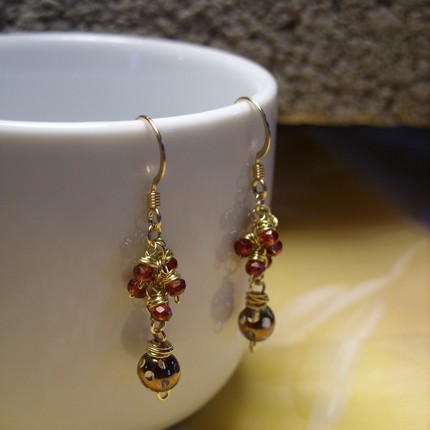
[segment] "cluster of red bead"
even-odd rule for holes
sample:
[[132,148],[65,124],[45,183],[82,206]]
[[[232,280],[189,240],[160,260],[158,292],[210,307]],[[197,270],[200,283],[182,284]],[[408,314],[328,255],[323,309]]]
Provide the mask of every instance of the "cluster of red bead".
[[172,353],[173,347],[166,337],[164,331],[164,323],[172,318],[172,311],[169,305],[169,297],[173,297],[176,303],[180,302],[179,297],[185,290],[186,284],[177,271],[178,263],[171,250],[167,248],[163,240],[159,238],[154,240],[148,240],[148,245],[144,255],[133,269],[134,278],[129,281],[128,286],[129,296],[133,298],[146,298],[146,306],[151,318],[151,331],[154,337],[147,342],[147,350],[138,362],[137,371],[138,376],[144,386],[157,393],[157,397],[161,400],[167,399],[171,390],[178,382],[180,378],[180,367],[178,361]]
[[275,325],[275,318],[273,312],[267,304],[269,299],[265,291],[265,284],[263,280],[265,270],[271,265],[272,259],[282,251],[282,243],[279,239],[276,229],[278,222],[276,218],[271,214],[269,206],[261,205],[254,209],[250,214],[252,221],[247,233],[236,241],[234,245],[235,252],[242,258],[247,258],[245,269],[249,275],[249,288],[246,297],[245,307],[240,314],[238,319],[239,327],[242,333],[250,342],[251,351],[254,351],[256,343],[265,339],[270,336],[274,329]]
[[277,256],[282,250],[282,243],[279,239],[276,229],[275,221],[272,225],[265,222],[256,222],[245,236],[237,240],[234,245],[235,252],[242,258],[248,258],[245,268],[246,272],[251,276],[257,277],[262,275],[265,270],[271,265],[273,257]]
[[140,263],[133,268],[134,278],[129,281],[128,286],[129,296],[133,298],[146,298],[148,310],[153,320],[158,321],[168,321],[172,315],[172,311],[169,305],[168,296],[174,297],[175,302],[179,302],[179,296],[185,291],[186,285],[185,281],[177,271],[178,262],[171,252],[172,251],[166,249],[164,243],[158,245],[158,248],[162,251],[154,255],[146,252],[144,257],[141,258]]

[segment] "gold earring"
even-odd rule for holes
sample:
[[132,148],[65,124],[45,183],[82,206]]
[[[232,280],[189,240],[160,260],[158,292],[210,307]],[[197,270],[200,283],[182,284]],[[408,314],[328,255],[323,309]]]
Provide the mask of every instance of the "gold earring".
[[249,276],[249,286],[246,296],[246,304],[239,316],[239,327],[242,333],[250,342],[251,352],[255,351],[256,343],[269,337],[273,332],[275,325],[275,318],[273,312],[267,304],[269,298],[265,291],[264,272],[272,264],[272,258],[280,253],[282,249],[282,243],[279,239],[277,230],[278,220],[271,212],[270,208],[265,202],[267,195],[267,187],[265,182],[264,167],[260,160],[269,152],[271,141],[271,130],[266,116],[260,105],[250,97],[240,97],[236,102],[248,101],[258,111],[263,121],[265,132],[265,141],[263,146],[257,154],[253,168],[253,175],[252,188],[256,202],[255,207],[248,213],[249,224],[244,234],[234,244],[235,252],[242,258],[247,258],[245,269]]
[[169,397],[170,391],[178,382],[180,378],[180,367],[178,361],[172,353],[174,346],[168,341],[164,331],[166,323],[172,317],[172,312],[169,302],[169,297],[173,297],[175,303],[179,303],[179,296],[184,292],[186,284],[177,271],[178,264],[172,252],[161,237],[161,231],[160,194],[155,190],[164,176],[166,168],[166,157],[164,144],[159,130],[153,120],[147,116],[142,115],[137,118],[146,121],[152,129],[158,141],[160,156],[160,164],[158,172],[152,182],[151,191],[147,194],[148,206],[148,227],[146,248],[143,256],[133,270],[134,278],[129,281],[128,286],[129,297],[137,299],[146,299],[146,307],[150,317],[150,330],[153,338],[147,342],[146,352],[138,362],[137,370],[138,376],[144,386],[155,392],[159,400],[165,400]]

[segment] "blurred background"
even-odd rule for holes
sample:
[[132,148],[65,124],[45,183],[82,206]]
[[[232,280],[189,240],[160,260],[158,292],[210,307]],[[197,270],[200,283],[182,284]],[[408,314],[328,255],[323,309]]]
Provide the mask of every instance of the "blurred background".
[[176,39],[212,46],[242,55],[261,64],[274,74],[279,86],[279,107],[275,179],[272,194],[272,209],[279,216],[284,250],[267,274],[268,291],[277,319],[277,330],[253,355],[247,354],[231,381],[206,407],[174,428],[178,430],[202,429],[347,430],[377,429],[422,430],[430,428],[430,235],[430,0],[322,0],[318,1],[160,0],[0,0],[0,31],[83,31],[128,34]]

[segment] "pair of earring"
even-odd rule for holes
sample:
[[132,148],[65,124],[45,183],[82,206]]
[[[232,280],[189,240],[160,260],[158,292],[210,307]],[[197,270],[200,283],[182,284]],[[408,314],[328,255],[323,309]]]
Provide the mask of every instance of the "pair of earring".
[[[170,391],[180,380],[180,368],[178,360],[172,353],[173,347],[165,333],[166,322],[172,317],[172,310],[170,306],[170,297],[179,304],[181,294],[186,290],[186,283],[177,270],[179,264],[161,236],[162,231],[160,205],[160,195],[156,188],[164,176],[166,168],[166,156],[164,144],[160,131],[150,117],[141,114],[137,119],[146,121],[152,129],[158,141],[160,156],[160,167],[147,196],[148,204],[148,227],[146,248],[143,256],[133,270],[133,277],[128,284],[129,298],[146,299],[146,307],[150,317],[150,329],[152,337],[147,343],[146,351],[137,364],[137,374],[144,386],[155,392],[159,400],[165,400],[170,396]],[[260,160],[269,152],[271,141],[270,127],[264,111],[256,101],[248,97],[241,97],[236,102],[246,101],[252,104],[259,113],[263,121],[265,132],[264,146],[257,154],[253,168],[252,188],[255,199],[255,207],[248,213],[249,223],[244,233],[234,244],[234,250],[240,257],[247,260],[245,269],[249,276],[249,285],[246,297],[246,304],[239,316],[239,327],[244,336],[250,341],[250,350],[254,351],[257,342],[264,340],[273,332],[275,321],[274,313],[267,305],[268,297],[265,291],[264,272],[270,266],[273,257],[281,253],[282,245],[278,238],[277,228],[278,222],[265,201],[267,194],[267,187],[265,182],[264,167]]]

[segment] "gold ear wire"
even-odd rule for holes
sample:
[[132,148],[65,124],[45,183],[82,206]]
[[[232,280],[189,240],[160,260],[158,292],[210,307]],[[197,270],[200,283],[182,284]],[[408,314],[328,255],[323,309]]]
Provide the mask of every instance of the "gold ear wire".
[[160,132],[154,121],[148,116],[144,115],[140,115],[135,119],[140,119],[145,121],[149,124],[157,138],[159,146],[160,160],[159,169],[157,174],[154,178],[152,183],[151,190],[152,192],[156,192],[156,188],[163,178],[166,170],[166,154],[163,140]]
[[253,99],[246,96],[238,98],[235,102],[236,103],[243,101],[247,101],[251,103],[255,107],[262,117],[265,130],[265,139],[263,147],[259,151],[256,156],[255,164],[259,164],[261,160],[268,152],[270,148],[271,144],[271,132],[269,123],[265,113],[261,106]]
[[158,222],[150,222],[149,226],[148,235],[149,240],[156,234],[158,237],[161,233],[161,219],[160,206],[161,202],[160,193],[156,191],[158,185],[164,177],[166,169],[166,153],[164,143],[160,132],[156,124],[149,116],[144,115],[140,115],[136,118],[147,122],[156,136],[158,142],[160,159],[159,162],[159,168],[157,173],[152,182],[151,190],[147,195],[147,201],[149,210],[148,219],[155,220]]

